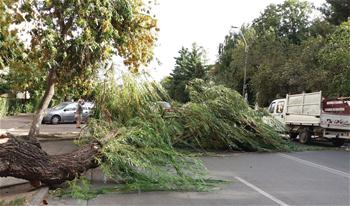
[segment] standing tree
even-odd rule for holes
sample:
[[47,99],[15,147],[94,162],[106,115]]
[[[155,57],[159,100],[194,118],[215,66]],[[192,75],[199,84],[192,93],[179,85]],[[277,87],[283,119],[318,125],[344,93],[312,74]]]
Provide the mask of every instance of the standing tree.
[[[48,106],[53,96],[56,85],[63,86],[70,83],[74,80],[77,86],[84,84],[91,76],[95,75],[98,68],[114,54],[124,57],[126,65],[130,66],[131,70],[136,71],[139,65],[148,62],[152,56],[152,50],[155,39],[155,34],[156,20],[148,15],[150,7],[144,6],[141,0],[132,1],[128,0],[82,1],[73,1],[69,0],[57,1],[26,0],[20,3],[5,2],[7,8],[5,12],[14,13],[11,24],[15,24],[19,25],[15,31],[25,35],[29,35],[31,40],[28,44],[26,56],[27,60],[34,64],[34,70],[40,74],[45,74],[46,88],[38,109],[33,120],[29,135],[31,137],[38,133],[40,124],[43,117],[44,111]],[[15,64],[19,59],[15,59],[9,64]],[[23,70],[23,67],[16,68]]]
[[[80,0],[26,0],[20,1],[6,0],[0,2],[1,22],[0,26],[1,68],[9,66],[15,73],[24,70],[31,71],[32,76],[45,74],[44,80],[46,84],[44,93],[32,123],[28,138],[15,138],[10,135],[0,136],[0,176],[12,176],[34,181],[39,180],[49,185],[62,183],[67,180],[71,180],[87,169],[98,166],[95,156],[99,154],[101,144],[94,142],[89,144],[70,154],[55,156],[50,156],[42,150],[35,136],[38,131],[44,112],[52,98],[56,87],[63,87],[73,82],[77,86],[84,85],[86,80],[95,75],[100,67],[115,54],[124,58],[124,62],[132,71],[136,71],[139,66],[148,62],[152,57],[152,51],[156,36],[156,20],[149,15],[151,6],[143,4],[143,0],[96,0],[92,1]],[[27,36],[31,40],[24,43],[24,50],[17,49],[9,45],[15,44],[19,35]],[[28,61],[32,67],[26,67]],[[6,24],[2,24],[4,20]],[[17,64],[21,66],[13,66]]]
[[350,19],[337,27],[336,31],[331,35],[327,39],[325,46],[321,49],[319,53],[320,59],[323,69],[326,74],[327,87],[325,89],[326,94],[330,96],[350,96]]
[[326,16],[327,21],[335,25],[339,25],[343,22],[347,21],[349,19],[350,15],[350,4],[348,0],[326,0],[327,4],[324,4],[323,7],[320,8],[321,12]]
[[192,80],[196,78],[204,78],[206,69],[204,65],[204,50],[200,47],[193,43],[191,51],[187,48],[183,48],[179,51],[180,57],[175,57],[176,61],[175,68],[168,83],[169,84],[168,88],[169,94],[172,98],[183,103],[189,101],[188,93],[186,90],[186,85]]
[[260,17],[259,17],[253,21],[253,26],[259,35],[263,35],[266,31],[273,30],[278,37],[282,40],[286,41],[287,40],[295,44],[299,43],[307,37],[308,33],[308,26],[310,25],[310,21],[311,5],[307,1],[291,0],[287,0],[280,4],[272,4],[267,7]]

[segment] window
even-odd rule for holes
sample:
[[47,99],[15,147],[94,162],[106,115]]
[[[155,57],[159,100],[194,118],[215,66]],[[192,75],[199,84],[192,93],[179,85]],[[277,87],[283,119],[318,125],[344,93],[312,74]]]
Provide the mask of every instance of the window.
[[68,105],[65,109],[65,111],[75,111],[77,108],[77,104],[72,104]]
[[282,101],[279,101],[277,105],[276,113],[283,113],[284,107],[284,103],[286,102]]
[[269,107],[268,110],[270,113],[273,113],[275,108],[276,102],[272,102]]

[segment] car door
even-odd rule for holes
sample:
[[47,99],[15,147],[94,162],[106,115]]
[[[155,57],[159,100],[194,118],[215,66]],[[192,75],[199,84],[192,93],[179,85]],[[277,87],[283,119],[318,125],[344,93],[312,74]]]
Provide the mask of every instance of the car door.
[[62,116],[62,121],[65,122],[74,122],[75,120],[75,115],[77,107],[77,103],[72,103],[68,105],[64,108]]
[[83,121],[87,121],[86,120],[88,117],[90,112],[90,108],[89,105],[83,105],[82,109],[83,107],[83,112],[82,117]]

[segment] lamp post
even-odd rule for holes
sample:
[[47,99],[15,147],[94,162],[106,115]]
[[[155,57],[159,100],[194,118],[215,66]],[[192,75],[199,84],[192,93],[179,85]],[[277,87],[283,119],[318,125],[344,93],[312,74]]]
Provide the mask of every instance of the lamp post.
[[[248,97],[246,81],[247,77],[246,71],[247,69],[248,53],[249,46],[248,45],[244,35],[242,31],[240,29],[239,33],[241,36],[244,42],[245,46],[245,57],[244,70],[244,74],[243,89],[242,94],[244,97],[246,101],[248,101]],[[233,28],[237,28],[239,27],[233,26],[230,27]]]

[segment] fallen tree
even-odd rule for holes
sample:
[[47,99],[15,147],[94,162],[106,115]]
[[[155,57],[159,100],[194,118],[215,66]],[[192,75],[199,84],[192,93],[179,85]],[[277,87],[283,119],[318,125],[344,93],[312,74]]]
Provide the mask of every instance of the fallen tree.
[[98,142],[87,144],[70,153],[59,155],[48,155],[40,146],[37,142],[25,137],[16,137],[10,134],[4,134],[0,136],[0,177],[5,177],[10,176],[25,179],[31,182],[33,186],[40,186],[42,183],[49,186],[54,186],[73,179],[80,176],[81,174],[89,169],[95,168],[99,165],[96,159],[100,154],[101,146]]

